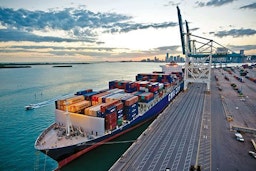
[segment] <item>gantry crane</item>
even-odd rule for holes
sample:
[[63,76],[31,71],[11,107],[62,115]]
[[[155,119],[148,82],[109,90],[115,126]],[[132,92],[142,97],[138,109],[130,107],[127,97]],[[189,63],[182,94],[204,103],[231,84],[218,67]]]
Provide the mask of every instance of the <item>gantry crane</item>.
[[[177,6],[178,17],[180,34],[182,48],[182,52],[185,56],[185,62],[184,85],[184,90],[186,90],[189,82],[193,82],[206,83],[207,85],[207,91],[211,92],[210,91],[210,87],[212,60],[215,59],[220,59],[224,62],[231,58],[238,58],[242,60],[243,54],[238,54],[218,43],[211,39],[210,39],[192,34],[190,32],[187,21],[185,21],[186,28],[186,32],[184,32],[182,18],[179,7]],[[191,38],[192,37],[195,39],[191,40]]]

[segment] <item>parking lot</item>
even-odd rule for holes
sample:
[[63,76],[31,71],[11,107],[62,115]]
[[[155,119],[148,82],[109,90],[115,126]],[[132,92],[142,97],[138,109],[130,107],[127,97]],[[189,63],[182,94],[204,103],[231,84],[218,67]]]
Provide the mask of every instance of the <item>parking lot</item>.
[[[235,131],[231,130],[232,126],[238,126],[252,128],[256,129],[256,84],[253,82],[239,75],[239,69],[235,69],[231,73],[226,71],[222,69],[214,69],[212,81],[211,86],[211,98],[212,104],[211,106],[212,122],[212,170],[255,170],[256,166],[256,159],[255,159],[247,153],[251,150],[256,151],[251,143],[251,139],[256,140],[255,135],[243,132],[241,132],[244,138],[244,142],[237,141],[235,135]],[[242,96],[231,86],[232,83],[236,84],[238,88],[242,90]],[[243,82],[241,82],[234,76],[243,78]],[[216,76],[218,81],[216,81],[215,76]],[[228,117],[230,119],[228,122]]]

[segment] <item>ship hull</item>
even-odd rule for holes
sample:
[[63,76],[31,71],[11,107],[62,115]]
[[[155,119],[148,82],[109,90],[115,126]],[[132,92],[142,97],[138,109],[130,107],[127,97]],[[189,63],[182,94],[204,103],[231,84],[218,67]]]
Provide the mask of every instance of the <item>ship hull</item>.
[[183,82],[177,86],[157,103],[151,108],[142,115],[133,120],[128,124],[127,124],[121,128],[123,129],[117,129],[113,131],[110,133],[98,138],[88,141],[70,146],[45,150],[41,150],[41,152],[45,153],[47,155],[58,162],[59,166],[58,167],[60,168],[75,159],[93,149],[124,134],[138,127],[148,121],[153,119],[159,115],[170,103],[176,96],[179,92],[183,90],[184,84]]

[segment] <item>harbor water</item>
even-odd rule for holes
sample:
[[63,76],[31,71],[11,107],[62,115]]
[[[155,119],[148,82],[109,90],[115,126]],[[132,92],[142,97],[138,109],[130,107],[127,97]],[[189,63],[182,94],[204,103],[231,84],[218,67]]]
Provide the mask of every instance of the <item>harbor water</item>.
[[[51,65],[34,65],[30,68],[0,69],[0,122],[1,141],[0,142],[1,151],[0,162],[0,170],[28,171],[35,170],[54,170],[57,166],[57,162],[34,149],[34,143],[39,134],[52,123],[54,122],[54,102],[55,100],[74,93],[80,90],[91,88],[96,91],[108,88],[108,82],[112,80],[129,80],[134,81],[137,73],[150,73],[153,71],[161,71],[160,67],[161,63],[120,62],[119,62],[104,62],[106,63],[75,64],[70,67],[54,67]],[[91,151],[65,167],[61,170],[108,170],[112,165],[131,144],[134,139],[147,127],[149,122],[138,129],[117,139],[112,143],[104,145]],[[38,108],[33,110],[25,111],[24,106],[31,104],[38,104]]]

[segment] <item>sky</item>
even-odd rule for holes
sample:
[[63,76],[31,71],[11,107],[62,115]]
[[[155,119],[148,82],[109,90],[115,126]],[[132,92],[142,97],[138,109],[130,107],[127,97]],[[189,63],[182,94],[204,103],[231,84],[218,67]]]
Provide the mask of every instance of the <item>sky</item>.
[[245,55],[256,55],[256,0],[171,0],[88,0],[45,0],[41,1],[21,0],[0,0],[0,62],[76,62],[134,60],[132,61],[156,57],[164,60],[167,52],[170,55],[182,55],[180,36],[178,22],[177,11],[176,7],[179,6],[183,20],[187,20],[192,34],[211,39],[232,50],[239,53],[240,50],[245,50]]

